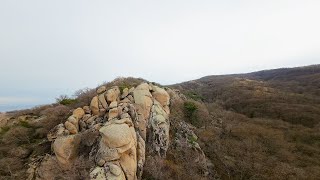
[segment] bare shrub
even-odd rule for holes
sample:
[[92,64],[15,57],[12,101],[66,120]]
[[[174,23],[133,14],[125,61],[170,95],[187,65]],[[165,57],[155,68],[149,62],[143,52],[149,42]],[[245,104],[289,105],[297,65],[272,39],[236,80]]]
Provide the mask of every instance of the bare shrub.
[[89,179],[89,176],[90,168],[94,166],[94,162],[93,162],[82,157],[77,158],[71,167],[70,169],[65,169],[60,167],[57,160],[54,156],[46,155],[41,161],[39,165],[38,163],[38,168],[36,169],[35,176],[40,179],[51,179],[72,180],[80,180]]
[[87,105],[89,105],[92,99],[96,94],[96,91],[94,89],[84,88],[83,89],[77,90],[74,94],[75,97],[77,101],[74,106],[81,107]]
[[18,145],[25,144],[31,144],[32,135],[33,131],[33,129],[28,128],[20,126],[17,126],[10,129],[10,130],[3,135],[2,139],[2,143],[7,144],[14,144]]
[[40,112],[40,115],[45,117],[40,123],[40,125],[43,129],[44,127],[43,133],[48,132],[53,128],[60,123],[64,123],[69,115],[71,114],[71,108],[63,105],[57,105],[59,106],[54,106],[46,109]]
[[20,158],[14,157],[8,157],[0,159],[0,178],[2,178],[10,180],[21,179],[25,179],[24,162],[19,159]]

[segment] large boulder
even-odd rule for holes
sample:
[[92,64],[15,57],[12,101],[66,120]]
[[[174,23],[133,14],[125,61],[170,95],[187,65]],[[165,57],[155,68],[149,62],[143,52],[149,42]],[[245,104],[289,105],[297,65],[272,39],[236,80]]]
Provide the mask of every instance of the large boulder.
[[106,87],[104,86],[100,86],[99,88],[98,86],[97,92],[96,90],[97,94],[101,94],[105,92],[106,91]]
[[127,178],[127,180],[136,180],[137,178],[136,174],[137,170],[136,148],[134,147],[133,147],[125,153],[122,154],[120,158],[120,163],[123,170]]
[[128,144],[133,140],[132,134],[131,134],[129,126],[126,124],[110,124],[110,125],[102,127],[99,131],[100,131],[102,138],[102,139],[107,146],[111,148],[116,148],[127,145]]
[[109,120],[116,118],[119,116],[119,112],[118,108],[113,108],[109,110],[108,119]]
[[85,114],[91,114],[91,111],[90,106],[83,106],[83,110],[85,111]]
[[99,115],[99,103],[98,96],[96,96],[91,100],[90,107],[91,111],[93,115]]
[[110,103],[114,101],[118,101],[118,99],[120,95],[120,90],[118,86],[114,86],[105,93],[105,97],[108,103]]
[[68,117],[67,121],[68,121],[76,126],[78,130],[78,126],[79,120],[76,116],[72,115]]
[[54,141],[53,145],[53,149],[59,163],[62,167],[70,168],[75,159],[77,158],[79,150],[79,146],[81,141],[81,136],[79,135],[70,135],[66,136],[63,136],[59,137]]
[[152,95],[150,92],[150,87],[147,83],[143,83],[136,87],[133,92],[133,95],[135,103],[135,107],[137,111],[138,115],[138,121],[139,131],[141,135],[145,140],[146,138],[146,128],[150,114],[150,110],[152,105],[153,105]]
[[99,101],[104,109],[107,109],[108,107],[107,100],[106,102],[105,95],[103,94],[102,94],[98,95],[98,97]]
[[164,90],[164,89],[157,86],[152,86],[152,95],[163,107],[168,106],[169,106],[170,101],[170,97],[166,90]]
[[82,108],[78,108],[73,111],[73,116],[77,118],[78,120],[82,118],[85,114],[85,112]]
[[64,124],[66,128],[70,133],[71,134],[77,134],[78,132],[78,128],[72,123],[70,121],[66,121]]
[[123,177],[120,172],[120,171],[125,174],[126,179],[133,180],[137,179],[136,172],[137,174],[137,152],[136,154],[137,140],[136,134],[131,118],[125,118],[119,120],[113,119],[108,122],[99,130],[102,138],[101,138],[98,152],[96,161],[100,166],[105,164],[106,165],[111,165],[107,162],[116,162],[121,165],[121,169],[116,170],[117,168],[116,166],[112,166],[115,168],[113,172],[111,171],[110,177],[116,176]]

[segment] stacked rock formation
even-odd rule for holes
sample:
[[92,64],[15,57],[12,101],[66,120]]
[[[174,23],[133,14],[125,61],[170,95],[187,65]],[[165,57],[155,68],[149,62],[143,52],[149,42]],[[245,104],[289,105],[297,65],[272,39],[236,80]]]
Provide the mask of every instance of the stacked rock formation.
[[[169,144],[169,117],[170,111],[169,107],[170,97],[166,90],[154,85],[146,83],[143,83],[132,89],[124,88],[121,94],[119,87],[115,86],[109,89],[104,86],[98,87],[97,94],[92,100],[89,106],[75,109],[72,114],[64,124],[60,124],[50,131],[48,135],[48,139],[53,142],[53,150],[60,165],[66,168],[70,167],[76,158],[78,157],[80,144],[84,144],[91,148],[90,156],[94,158],[96,166],[91,168],[90,179],[103,179],[132,180],[141,178],[145,160],[146,142],[149,143],[153,152],[161,157],[165,157]],[[93,138],[88,138],[88,134],[94,134]]]

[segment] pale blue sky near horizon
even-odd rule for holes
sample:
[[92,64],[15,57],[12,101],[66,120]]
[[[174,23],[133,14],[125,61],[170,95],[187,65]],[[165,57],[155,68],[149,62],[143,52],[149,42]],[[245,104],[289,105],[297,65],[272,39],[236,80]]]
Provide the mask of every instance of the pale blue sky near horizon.
[[122,0],[118,1],[100,0],[91,1],[87,0],[57,0],[53,1],[45,0],[0,0],[0,112],[54,102],[56,97],[62,94],[72,95],[75,91],[86,87],[93,88],[105,81],[110,81],[119,76],[125,77],[129,76],[142,78],[163,84],[171,84],[199,78],[208,75],[243,73],[267,69],[302,66],[313,64],[320,64],[320,0],[228,0],[224,1],[212,0],[168,0],[158,1],[142,0],[136,1]]

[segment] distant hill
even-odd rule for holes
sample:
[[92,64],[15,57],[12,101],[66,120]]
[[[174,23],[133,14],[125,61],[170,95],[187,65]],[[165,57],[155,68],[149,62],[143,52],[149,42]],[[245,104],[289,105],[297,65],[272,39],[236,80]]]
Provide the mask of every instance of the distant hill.
[[179,89],[191,97],[197,100],[199,99],[205,102],[217,102],[227,109],[243,114],[251,118],[258,117],[263,117],[279,119],[295,124],[301,124],[308,127],[312,127],[320,122],[320,65],[312,65],[310,66],[291,68],[285,68],[261,71],[245,74],[224,75],[214,76],[208,76],[195,80],[173,85],[171,86]]

